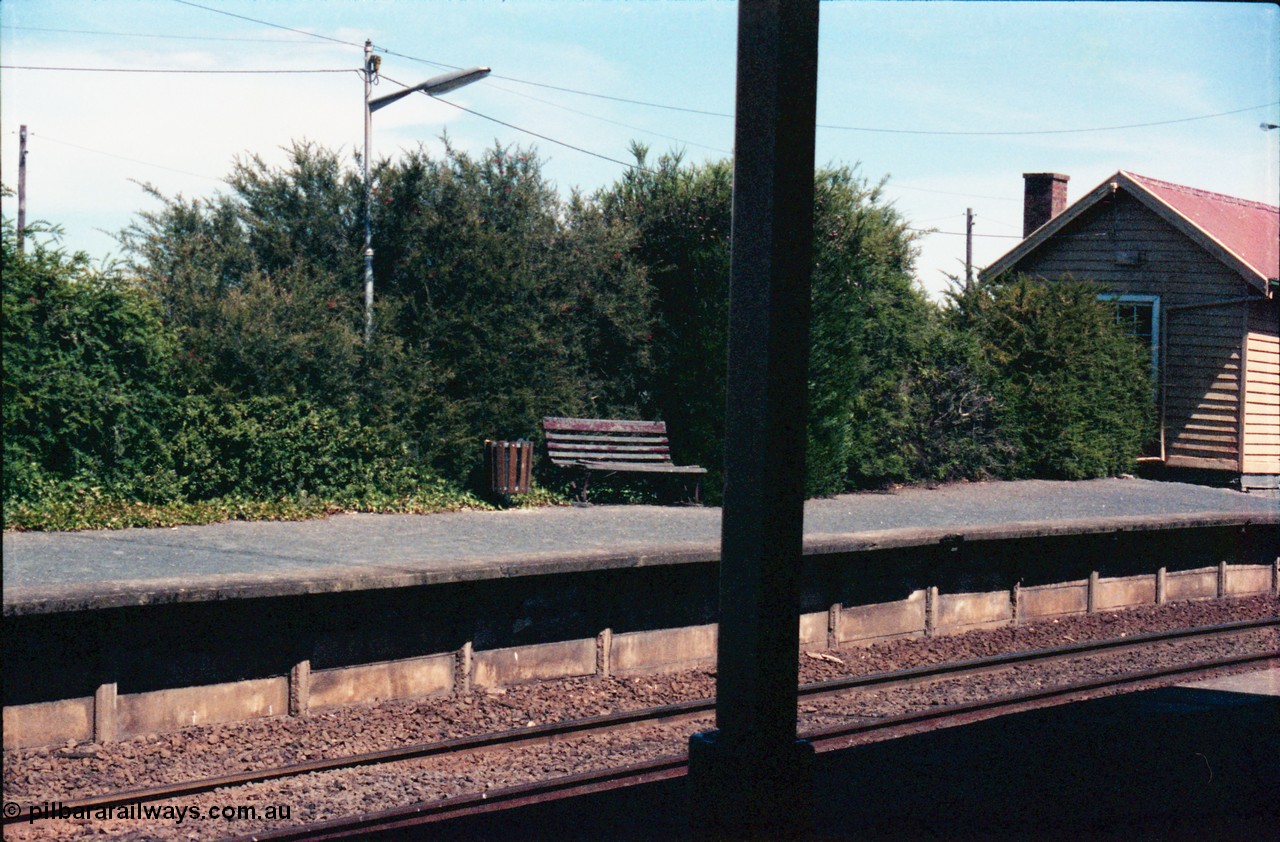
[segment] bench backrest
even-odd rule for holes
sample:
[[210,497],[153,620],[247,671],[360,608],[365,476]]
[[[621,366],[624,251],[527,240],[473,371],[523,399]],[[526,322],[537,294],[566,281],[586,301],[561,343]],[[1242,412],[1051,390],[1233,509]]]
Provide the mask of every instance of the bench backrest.
[[548,417],[543,420],[548,453],[552,463],[561,466],[582,462],[625,462],[638,464],[671,465],[671,460],[665,422],[657,421],[613,420]]

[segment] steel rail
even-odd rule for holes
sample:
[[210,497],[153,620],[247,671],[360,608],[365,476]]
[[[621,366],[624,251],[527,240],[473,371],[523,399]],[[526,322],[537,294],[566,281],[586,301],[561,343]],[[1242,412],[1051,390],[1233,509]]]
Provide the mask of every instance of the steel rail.
[[935,677],[948,677],[954,674],[987,670],[1029,662],[1046,663],[1097,653],[1144,648],[1152,644],[1191,638],[1204,638],[1272,627],[1280,627],[1280,618],[1272,617],[1212,625],[1146,633],[1124,637],[1073,643],[1054,647],[1010,653],[881,673],[837,679],[801,685],[798,691],[800,696],[819,696],[867,686],[891,686],[896,683],[917,683]]
[[408,806],[354,816],[337,818],[277,831],[265,831],[225,840],[223,842],[247,842],[259,840],[318,840],[363,837],[373,833],[397,830],[506,809],[529,806],[561,798],[568,798],[685,776],[687,772],[688,755],[678,754],[639,763],[565,776],[548,781],[539,781],[490,791],[430,801]]
[[[714,697],[649,708],[600,715],[561,722],[400,747],[348,756],[311,760],[268,769],[234,773],[128,791],[120,791],[61,801],[69,809],[107,809],[125,805],[199,794],[217,789],[259,783],[311,773],[384,764],[441,755],[487,750],[507,746],[542,743],[606,729],[622,729],[646,724],[679,722],[715,712]],[[1128,637],[1074,643],[1061,646],[810,683],[797,687],[800,698],[815,698],[863,688],[925,683],[936,679],[983,672],[1028,662],[1047,663],[1095,653],[1146,647],[1154,643],[1241,633],[1280,625],[1280,618],[1267,618],[1141,634]],[[8,824],[18,819],[5,817],[0,824]]]
[[851,738],[880,731],[889,731],[942,719],[956,720],[956,725],[989,717],[983,714],[1004,715],[1073,701],[1103,691],[1178,676],[1186,676],[1225,668],[1280,660],[1280,649],[1266,652],[1228,657],[1092,679],[1012,694],[883,717],[860,719],[856,722],[812,730],[803,734],[801,738],[812,741],[818,751],[828,751],[849,746]]
[[[376,832],[399,830],[501,810],[520,807],[688,775],[688,754],[681,754],[638,763],[458,797],[428,801],[399,808],[234,837],[225,842],[285,842],[369,837]],[[913,727],[948,727],[995,716],[1072,702],[1099,692],[1177,676],[1187,677],[1232,667],[1280,659],[1280,651],[1227,657],[1091,680],[978,701],[939,707],[800,733],[799,738],[810,741],[820,753],[848,748],[858,736]]]

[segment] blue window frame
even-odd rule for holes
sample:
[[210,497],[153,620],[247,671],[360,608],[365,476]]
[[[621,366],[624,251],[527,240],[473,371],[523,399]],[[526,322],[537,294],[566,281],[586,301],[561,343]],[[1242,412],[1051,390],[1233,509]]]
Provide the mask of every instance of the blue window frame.
[[1098,299],[1114,304],[1116,322],[1125,332],[1150,349],[1150,371],[1153,382],[1157,382],[1160,368],[1160,299],[1158,295],[1124,294],[1103,294]]

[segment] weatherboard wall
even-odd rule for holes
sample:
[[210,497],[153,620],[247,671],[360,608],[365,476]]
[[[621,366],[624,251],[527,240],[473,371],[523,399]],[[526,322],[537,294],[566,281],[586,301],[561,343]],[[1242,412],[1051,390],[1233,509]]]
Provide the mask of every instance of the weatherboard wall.
[[1111,293],[1159,296],[1163,338],[1160,349],[1160,399],[1163,453],[1168,466],[1237,471],[1241,469],[1242,378],[1246,307],[1238,300],[1252,289],[1241,277],[1127,193],[1121,191],[1086,212],[1020,261],[1012,270],[1052,280],[1070,279],[1095,281]]
[[1248,310],[1246,349],[1243,430],[1244,435],[1242,474],[1280,475],[1280,334],[1280,304],[1274,298],[1269,301],[1252,303]]

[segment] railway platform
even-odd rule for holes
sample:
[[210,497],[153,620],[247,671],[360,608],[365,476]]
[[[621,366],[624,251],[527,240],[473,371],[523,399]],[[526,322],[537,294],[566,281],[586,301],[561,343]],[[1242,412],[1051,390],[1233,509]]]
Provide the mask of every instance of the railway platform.
[[[8,749],[91,739],[108,741],[195,725],[310,712],[352,704],[465,692],[559,678],[640,674],[714,666],[716,656],[720,511],[713,507],[592,506],[427,515],[345,515],[299,523],[237,522],[167,529],[3,535],[4,744]],[[797,623],[802,647],[817,652],[895,638],[936,636],[1172,602],[1275,594],[1280,588],[1280,503],[1202,486],[1127,479],[1080,482],[979,483],[838,497],[807,502]]]
[[[232,522],[200,526],[52,533],[3,533],[3,609],[5,616],[150,605],[345,592],[527,576],[706,562],[719,558],[720,509],[711,507],[599,506],[418,515],[347,514],[306,522]],[[1080,482],[1032,481],[977,483],[840,496],[805,504],[805,553],[815,555],[987,541],[1253,524],[1280,524],[1280,502],[1202,486],[1131,479],[1106,479]]]

